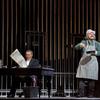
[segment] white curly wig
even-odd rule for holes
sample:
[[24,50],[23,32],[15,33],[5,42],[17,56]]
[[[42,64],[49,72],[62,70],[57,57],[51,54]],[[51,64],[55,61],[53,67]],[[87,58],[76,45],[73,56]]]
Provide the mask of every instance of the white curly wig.
[[86,32],[86,35],[91,32],[95,35],[95,31],[94,31],[90,29],[89,28]]

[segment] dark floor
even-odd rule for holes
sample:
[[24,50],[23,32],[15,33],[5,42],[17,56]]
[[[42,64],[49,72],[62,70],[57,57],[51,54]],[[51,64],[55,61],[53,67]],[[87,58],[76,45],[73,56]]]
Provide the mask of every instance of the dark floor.
[[19,99],[24,100],[35,100],[33,99],[37,100],[41,99],[42,100],[64,100],[62,99],[69,100],[100,100],[100,98],[90,98],[84,97],[80,98],[72,97],[52,97],[48,98],[48,97],[34,98],[17,98],[19,97],[14,98],[10,98],[0,97],[1,100],[7,100],[5,99],[10,100],[21,100]]

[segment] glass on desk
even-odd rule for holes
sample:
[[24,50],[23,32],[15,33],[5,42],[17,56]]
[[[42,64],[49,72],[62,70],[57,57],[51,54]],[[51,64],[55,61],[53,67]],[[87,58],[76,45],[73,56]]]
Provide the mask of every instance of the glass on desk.
[[2,66],[2,68],[7,68],[7,65],[3,65],[5,66]]
[[0,58],[0,68],[2,68],[3,64],[3,62]]

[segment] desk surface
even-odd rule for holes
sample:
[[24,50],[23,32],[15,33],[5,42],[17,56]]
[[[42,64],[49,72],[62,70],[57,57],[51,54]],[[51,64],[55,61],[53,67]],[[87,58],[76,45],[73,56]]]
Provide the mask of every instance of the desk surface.
[[[50,68],[0,68],[0,75],[10,75],[14,74],[19,75],[44,75],[41,73],[46,72],[48,72],[46,73],[50,72],[54,72],[54,69]],[[50,73],[52,74],[54,73]]]

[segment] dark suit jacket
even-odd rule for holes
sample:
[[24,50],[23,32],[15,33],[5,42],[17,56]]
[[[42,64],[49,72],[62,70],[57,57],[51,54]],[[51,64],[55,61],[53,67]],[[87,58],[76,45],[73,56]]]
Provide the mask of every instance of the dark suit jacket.
[[42,66],[39,64],[39,60],[35,59],[31,59],[30,63],[29,64],[28,68],[37,68]]

